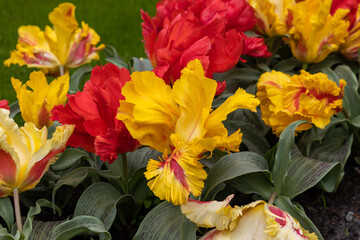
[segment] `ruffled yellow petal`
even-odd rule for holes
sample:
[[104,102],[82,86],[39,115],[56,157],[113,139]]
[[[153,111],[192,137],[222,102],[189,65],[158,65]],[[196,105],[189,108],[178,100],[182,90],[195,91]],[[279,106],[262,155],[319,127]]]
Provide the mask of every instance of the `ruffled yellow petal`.
[[204,181],[207,176],[202,164],[200,162],[198,145],[187,144],[181,141],[179,136],[172,134],[171,139],[175,147],[169,156],[165,150],[162,158],[160,161],[150,160],[147,167],[147,171],[145,173],[145,177],[149,180],[148,184],[149,188],[153,191],[156,196],[163,200],[169,201],[176,205],[184,204],[188,198],[190,192],[195,196],[199,196],[204,186]]
[[273,0],[248,0],[249,4],[253,7],[257,21],[256,28],[259,32],[268,36],[281,35],[286,34],[288,29],[287,28],[286,23],[288,15],[288,9],[295,5],[295,0],[283,0],[279,1]]
[[261,102],[257,99],[256,99],[254,95],[246,93],[246,91],[242,89],[238,89],[233,96],[230,96],[225,102],[212,112],[210,114],[205,124],[205,127],[207,130],[205,137],[209,137],[207,138],[218,136],[223,137],[227,137],[228,133],[226,129],[222,123],[222,121],[226,120],[228,114],[240,108],[244,109],[248,109],[252,111],[256,112],[256,108]]
[[62,3],[52,11],[49,15],[49,19],[52,24],[57,37],[57,42],[58,48],[57,46],[58,53],[57,55],[61,64],[61,65],[65,65],[67,60],[67,56],[69,51],[69,44],[72,37],[73,32],[78,28],[78,24],[75,17],[75,6],[70,3]]
[[[335,83],[328,79],[324,73],[312,74],[302,71],[300,75],[295,75],[291,76],[280,72],[273,71],[270,73],[265,73],[259,78],[257,96],[261,102],[262,119],[267,125],[271,126],[274,133],[278,135],[291,123],[297,120],[305,120],[313,123],[320,128],[324,128],[330,121],[330,117],[340,111],[342,107],[342,100],[344,88],[347,83],[343,80],[340,81],[340,88]],[[311,128],[310,124],[304,124],[295,129],[299,132]]]
[[200,61],[196,59],[195,61],[190,61],[186,68],[183,69],[181,73],[181,78],[174,83],[172,94],[173,94],[174,99],[179,106],[180,110],[180,115],[176,123],[175,132],[179,135],[182,140],[189,142],[197,138],[202,138],[205,134],[207,130],[205,124],[208,120],[212,102],[215,95],[217,85],[215,81],[205,77],[203,69]]
[[348,10],[342,9],[338,9],[332,17],[330,11],[332,0],[305,0],[297,3],[290,11],[293,16],[292,27],[289,31],[290,37],[289,42],[293,55],[302,62],[311,63],[316,63],[323,60],[331,53],[338,50],[340,45],[348,35],[347,29],[349,26],[349,22],[342,19],[348,14]]
[[44,126],[49,126],[53,123],[50,119],[50,113],[52,109],[55,105],[65,104],[67,99],[66,95],[68,91],[69,87],[69,76],[67,75],[61,76],[56,79],[52,81],[50,85],[48,84],[44,74],[41,72],[34,72],[30,74],[30,80],[23,84],[17,79],[12,78],[11,80],[15,91],[16,91],[19,102],[20,109],[23,119],[27,122],[34,122],[38,129]]
[[170,86],[166,85],[163,80],[155,76],[154,72],[135,72],[131,75],[132,81],[127,82],[122,89],[122,93],[125,97],[127,101],[122,101],[118,110],[117,118],[125,123],[127,128],[134,138],[138,139],[141,144],[150,146],[155,149],[161,152],[165,149],[170,150],[170,136],[175,130],[176,121],[179,116],[179,109],[171,94],[171,90]]

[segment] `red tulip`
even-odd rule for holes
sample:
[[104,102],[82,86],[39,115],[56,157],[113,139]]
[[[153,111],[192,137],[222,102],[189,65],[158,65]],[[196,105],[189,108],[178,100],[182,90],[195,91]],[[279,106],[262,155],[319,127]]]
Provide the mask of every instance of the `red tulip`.
[[84,90],[73,95],[68,95],[68,104],[56,106],[52,111],[52,119],[57,120],[61,123],[74,124],[75,128],[73,135],[69,138],[68,145],[75,147],[81,147],[90,152],[95,152],[104,161],[111,163],[117,158],[117,154],[119,154],[135,150],[139,145],[138,141],[133,139],[123,123],[115,118],[119,104],[119,100],[124,100],[121,90],[125,83],[130,81],[130,75],[127,69],[124,68],[120,69],[114,65],[109,63],[102,67],[98,66],[92,70],[90,80],[84,85]]

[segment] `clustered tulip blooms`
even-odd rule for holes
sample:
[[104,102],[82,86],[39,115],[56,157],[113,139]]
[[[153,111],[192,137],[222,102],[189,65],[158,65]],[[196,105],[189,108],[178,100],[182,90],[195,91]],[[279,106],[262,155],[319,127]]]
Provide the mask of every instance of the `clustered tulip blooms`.
[[172,202],[177,205],[185,203],[190,193],[196,196],[200,195],[207,175],[200,161],[204,152],[212,151],[216,148],[223,150],[239,151],[242,135],[239,130],[229,136],[225,127],[222,123],[226,118],[228,114],[239,108],[255,111],[259,103],[255,96],[247,93],[243,89],[239,89],[220,106],[212,112],[211,106],[217,87],[216,81],[205,77],[205,73],[199,60],[192,60],[181,72],[181,77],[174,84],[172,88],[152,72],[136,72],[131,75],[132,80],[125,84],[122,90],[125,100],[121,101],[117,118],[123,121],[133,137],[137,139],[141,144],[149,146],[163,153],[163,157],[159,161],[152,159],[148,163],[145,177],[149,180],[148,185],[155,195],[162,199]]

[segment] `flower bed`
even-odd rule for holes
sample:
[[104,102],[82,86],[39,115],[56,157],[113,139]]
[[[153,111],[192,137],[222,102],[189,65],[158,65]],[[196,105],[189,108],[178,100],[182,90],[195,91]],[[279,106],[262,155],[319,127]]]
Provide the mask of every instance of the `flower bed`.
[[[342,181],[349,157],[351,175],[347,175],[346,182],[356,180],[360,123],[359,66],[358,62],[360,10],[358,1],[314,0],[278,2],[254,0],[213,0],[209,1],[164,0],[157,3],[155,17],[141,10],[143,42],[148,59],[134,57],[128,62],[123,61],[114,47],[107,45],[90,25],[75,19],[75,6],[71,3],[61,3],[48,14],[52,27],[20,26],[18,43],[4,64],[37,68],[24,85],[19,79],[10,79],[19,101],[9,104],[7,100],[0,100],[0,195],[1,239],[101,239],[227,239],[325,239],[333,236],[323,234],[311,220],[317,219],[309,203],[309,194],[335,193]],[[102,50],[106,56],[106,65],[92,67],[86,64],[98,59]],[[358,222],[358,208],[346,214],[347,221]],[[344,237],[356,237],[356,229],[349,228]],[[19,127],[13,118],[19,122],[24,121],[24,126]]]

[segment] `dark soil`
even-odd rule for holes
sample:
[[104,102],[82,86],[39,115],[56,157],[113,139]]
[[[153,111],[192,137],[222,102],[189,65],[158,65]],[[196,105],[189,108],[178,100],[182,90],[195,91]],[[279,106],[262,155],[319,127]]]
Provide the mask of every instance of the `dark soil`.
[[307,215],[319,229],[325,240],[360,240],[360,166],[352,159],[349,160],[345,168],[345,175],[336,192],[334,193],[322,193],[321,190],[314,188],[309,190],[295,198],[294,200],[303,206]]

